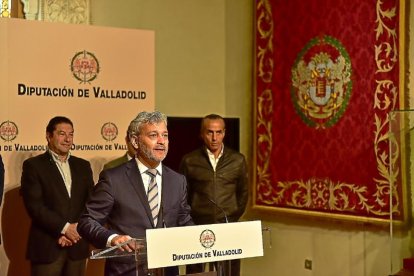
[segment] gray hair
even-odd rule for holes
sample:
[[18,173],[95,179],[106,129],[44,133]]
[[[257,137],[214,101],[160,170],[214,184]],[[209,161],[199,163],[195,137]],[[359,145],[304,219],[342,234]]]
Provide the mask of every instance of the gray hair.
[[132,136],[137,136],[140,134],[141,128],[143,124],[154,124],[164,122],[166,126],[167,124],[167,116],[164,114],[158,111],[150,112],[143,111],[138,114],[136,118],[131,121],[128,128],[128,136],[131,140]]

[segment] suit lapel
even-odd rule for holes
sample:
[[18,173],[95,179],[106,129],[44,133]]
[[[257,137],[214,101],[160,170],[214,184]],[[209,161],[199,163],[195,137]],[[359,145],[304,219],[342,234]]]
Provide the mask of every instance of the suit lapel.
[[171,195],[173,195],[177,192],[175,189],[174,185],[169,185],[170,182],[171,184],[170,170],[169,168],[163,165],[162,168],[162,180],[161,199],[159,211],[160,209],[157,223],[157,227],[166,227],[168,226],[164,225],[166,220],[165,215],[166,214],[168,214],[168,208],[171,208],[170,199],[175,197]]
[[162,180],[163,186],[162,184],[161,197],[161,204],[162,208],[164,208],[166,199],[166,194],[171,194],[172,191],[169,191],[170,187],[169,186],[171,185],[166,185],[168,177],[167,178],[168,172],[165,166],[163,166]]
[[85,172],[80,171],[77,166],[80,163],[76,162],[72,157],[70,158],[69,159],[69,163],[71,175],[72,182],[71,189],[71,198],[76,199],[80,199],[81,197],[80,196],[82,185],[87,185],[87,183],[82,183],[83,177],[83,173]]
[[[170,207],[169,201],[177,191],[175,190],[174,185],[169,185],[170,178],[169,176],[170,172],[169,168],[163,165],[162,180],[161,201],[160,213],[159,215],[160,219],[158,221],[158,226],[162,226],[163,228],[163,224],[166,220],[164,216],[165,214],[169,213],[163,210],[168,210]],[[165,195],[170,195],[168,196]]]
[[141,175],[138,169],[135,159],[131,159],[127,164],[127,169],[126,173],[130,183],[133,187],[137,194],[143,207],[152,226],[155,227],[153,221],[151,211],[149,206],[147,197],[142,179]]

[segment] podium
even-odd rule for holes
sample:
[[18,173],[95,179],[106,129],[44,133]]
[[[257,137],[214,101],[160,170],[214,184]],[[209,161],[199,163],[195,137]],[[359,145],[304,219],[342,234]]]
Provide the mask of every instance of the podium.
[[[261,221],[250,221],[248,222],[239,222],[220,224],[214,224],[180,227],[149,229],[146,230],[146,239],[142,238],[135,238],[116,246],[104,249],[93,250],[90,259],[115,258],[130,256],[134,256],[136,267],[136,275],[139,276],[145,275],[160,276],[164,275],[164,268],[167,267],[201,263],[217,263],[216,271],[212,271],[187,275],[199,275],[205,276],[210,275],[225,276],[230,275],[230,260],[263,256],[263,242]],[[120,250],[124,245],[128,245],[133,249],[131,252]]]
[[[136,276],[140,276],[144,275],[149,276],[163,276],[163,269],[148,269],[147,264],[146,241],[144,238],[133,238],[125,242],[112,247],[110,247],[103,249],[98,249],[92,250],[91,254],[90,259],[105,259],[112,258],[129,257],[133,256],[135,261],[135,266]],[[121,248],[128,244],[128,247],[132,248],[132,251],[126,251]]]

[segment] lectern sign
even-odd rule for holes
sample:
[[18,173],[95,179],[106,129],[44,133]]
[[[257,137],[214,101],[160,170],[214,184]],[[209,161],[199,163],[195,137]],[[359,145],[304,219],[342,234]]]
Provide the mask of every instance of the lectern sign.
[[180,265],[237,259],[261,256],[263,256],[262,230],[260,221],[252,221],[248,222],[241,222],[221,224],[215,224],[183,227],[179,227],[155,229],[146,230],[147,246],[148,268],[155,268]]

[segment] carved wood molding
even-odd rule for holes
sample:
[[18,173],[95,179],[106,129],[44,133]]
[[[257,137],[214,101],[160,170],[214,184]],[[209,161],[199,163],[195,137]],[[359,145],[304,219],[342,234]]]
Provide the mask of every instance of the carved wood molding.
[[25,18],[31,20],[40,20],[52,22],[60,22],[76,24],[90,24],[90,0],[20,0],[24,5],[24,10]]

